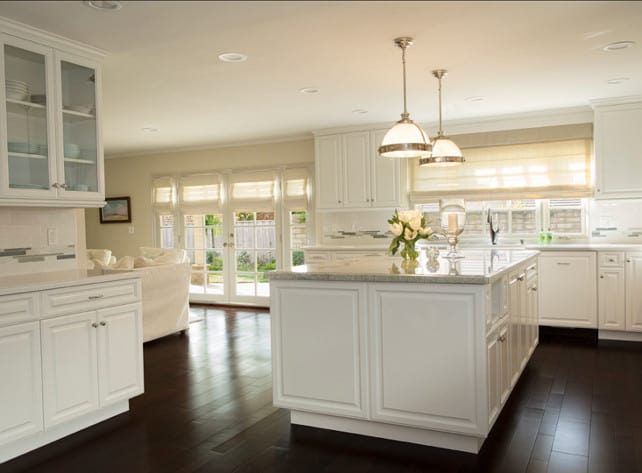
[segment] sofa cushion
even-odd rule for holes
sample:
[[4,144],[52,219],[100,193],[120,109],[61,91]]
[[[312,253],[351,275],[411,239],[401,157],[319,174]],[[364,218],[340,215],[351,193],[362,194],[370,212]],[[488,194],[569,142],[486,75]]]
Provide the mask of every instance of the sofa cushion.
[[134,268],[139,268],[153,266],[159,266],[165,263],[158,262],[155,260],[141,256],[139,256],[135,258],[133,262]]
[[163,264],[187,262],[186,251],[182,249],[168,248],[140,247],[140,256],[146,258],[156,261]]
[[107,249],[87,249],[87,259],[96,262],[98,262],[105,266],[109,265],[112,257],[112,251]]

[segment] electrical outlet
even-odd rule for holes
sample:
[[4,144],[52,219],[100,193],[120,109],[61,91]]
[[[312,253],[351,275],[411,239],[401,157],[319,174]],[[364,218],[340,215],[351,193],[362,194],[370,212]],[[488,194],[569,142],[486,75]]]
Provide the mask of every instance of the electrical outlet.
[[128,233],[130,234],[134,234],[135,230],[134,232],[134,226],[132,225],[131,224],[128,228]]
[[50,246],[54,246],[57,242],[57,233],[56,228],[48,228],[47,231],[47,245]]

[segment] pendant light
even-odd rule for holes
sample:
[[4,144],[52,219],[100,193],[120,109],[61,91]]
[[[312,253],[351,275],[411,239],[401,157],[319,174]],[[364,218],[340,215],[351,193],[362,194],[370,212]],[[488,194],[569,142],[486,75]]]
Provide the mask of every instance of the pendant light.
[[408,37],[399,37],[394,40],[395,44],[402,49],[403,79],[403,94],[404,108],[399,121],[394,124],[390,130],[386,133],[378,150],[381,156],[393,158],[412,158],[429,156],[431,147],[429,139],[425,132],[419,126],[409,119],[409,115],[407,111],[406,88],[406,60],[405,62],[406,49],[412,44],[412,38]]
[[443,133],[442,126],[442,88],[441,83],[443,77],[447,74],[447,70],[439,69],[432,71],[433,75],[439,80],[439,129],[437,135],[432,141],[432,150],[430,155],[426,157],[422,157],[419,161],[420,166],[426,165],[441,166],[452,166],[461,164],[466,161],[459,147]]

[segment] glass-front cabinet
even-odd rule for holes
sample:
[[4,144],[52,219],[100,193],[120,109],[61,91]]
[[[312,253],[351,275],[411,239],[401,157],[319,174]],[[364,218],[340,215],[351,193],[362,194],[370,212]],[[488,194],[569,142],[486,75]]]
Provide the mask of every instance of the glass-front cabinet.
[[2,34],[2,79],[0,86],[3,98],[0,108],[0,205],[101,206],[104,200],[103,155],[100,131],[100,69],[98,63],[80,55],[76,55],[8,34]]

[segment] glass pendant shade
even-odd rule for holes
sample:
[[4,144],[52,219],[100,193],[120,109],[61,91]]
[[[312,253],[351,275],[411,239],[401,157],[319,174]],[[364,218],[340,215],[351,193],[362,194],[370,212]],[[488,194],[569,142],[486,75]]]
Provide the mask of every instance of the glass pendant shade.
[[465,161],[463,154],[459,147],[451,140],[443,135],[439,135],[432,140],[432,151],[430,155],[420,159],[419,164],[420,165],[456,166]]
[[406,118],[397,122],[393,126],[385,135],[379,148],[380,155],[384,157],[397,158],[406,158],[425,157],[430,155],[430,140],[424,131],[416,124],[411,120]]
[[386,133],[378,150],[379,154],[384,157],[393,158],[420,158],[429,156],[431,148],[430,140],[424,131],[410,119],[407,109],[406,86],[406,62],[405,58],[406,50],[412,43],[412,38],[408,37],[400,37],[395,39],[395,44],[402,49],[403,79],[403,112],[399,121],[394,124],[390,130]]
[[443,134],[442,127],[442,107],[441,84],[442,79],[448,71],[441,69],[433,71],[433,75],[439,80],[439,128],[438,133],[431,143],[432,147],[430,155],[419,159],[419,166],[429,165],[440,166],[453,166],[461,164],[465,161],[463,154],[459,147],[451,140]]

